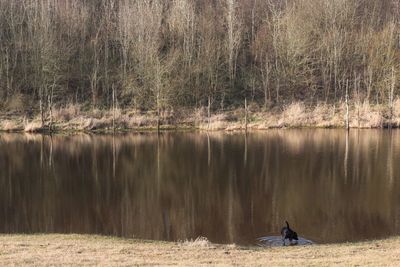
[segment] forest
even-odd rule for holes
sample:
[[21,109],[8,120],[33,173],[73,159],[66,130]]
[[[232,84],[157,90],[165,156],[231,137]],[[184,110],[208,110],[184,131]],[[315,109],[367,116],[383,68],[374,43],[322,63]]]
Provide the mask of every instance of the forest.
[[149,111],[175,110],[180,108],[193,109],[210,106],[212,110],[222,111],[243,106],[244,100],[266,110],[299,101],[307,106],[342,103],[348,97],[352,101],[374,105],[392,105],[397,96],[400,85],[400,0],[394,0],[139,0],[0,0],[0,112],[14,111],[39,113],[52,107],[61,107],[71,104],[78,104],[84,109],[109,109],[116,106],[122,109]]

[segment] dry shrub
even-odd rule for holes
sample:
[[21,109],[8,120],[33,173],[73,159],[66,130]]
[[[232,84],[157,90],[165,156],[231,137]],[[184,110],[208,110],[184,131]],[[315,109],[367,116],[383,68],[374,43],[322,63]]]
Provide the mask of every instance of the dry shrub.
[[206,119],[200,126],[201,129],[216,130],[223,130],[227,128],[228,124],[227,119],[228,119],[228,115],[226,114],[221,114],[223,113],[219,114],[213,115],[210,117],[210,123],[208,123],[208,119],[206,117]]
[[295,127],[303,126],[307,125],[308,120],[307,117],[306,109],[304,104],[299,102],[296,102],[286,107],[278,123],[280,127],[284,126]]
[[162,110],[160,114],[161,119],[163,124],[174,124],[175,122],[176,112],[174,110],[170,109],[165,109],[167,110]]
[[312,113],[312,123],[316,125],[318,127],[328,127],[332,126],[332,121],[331,123],[332,117],[332,111],[333,107],[331,107],[325,104],[318,104],[314,109]]
[[191,247],[209,247],[211,246],[211,242],[205,237],[200,237],[202,236],[198,237],[193,241],[191,238],[191,240],[187,240],[183,242],[183,245]]
[[5,108],[8,110],[17,111],[22,111],[26,109],[29,104],[29,100],[25,95],[21,94],[16,94],[9,98],[5,104]]
[[74,104],[70,103],[65,107],[59,108],[54,110],[53,113],[54,119],[58,121],[68,121],[79,116],[80,112],[80,107],[78,104]]
[[121,108],[116,108],[114,112],[112,112],[112,116],[115,115],[115,118],[121,118],[123,116],[123,112]]
[[35,120],[32,121],[27,123],[24,127],[24,131],[27,132],[37,132],[41,130],[42,130],[42,128],[41,121]]
[[90,117],[98,119],[101,119],[104,115],[104,111],[97,108],[93,108],[95,109],[90,110],[87,115]]
[[99,119],[93,118],[95,119],[90,119],[89,122],[84,129],[89,130],[105,129],[113,127],[112,126],[112,118],[103,117]]
[[[227,131],[231,131],[244,130],[245,128],[244,124],[242,123],[230,123],[229,126],[225,127],[226,132]],[[249,124],[248,127],[249,129]]]
[[213,130],[211,131],[223,130],[227,128],[228,124],[227,122],[222,121],[218,121],[216,122],[210,122],[210,124],[207,123],[207,122],[200,125],[199,128],[205,130]]
[[398,98],[394,101],[393,106],[393,115],[398,118],[400,117],[400,98]]
[[250,124],[249,122],[249,127],[253,129],[265,130],[266,129],[275,128],[279,127],[279,123],[280,115],[282,114],[278,114],[270,112],[259,112],[261,113],[252,114],[253,120]]
[[149,114],[141,115],[142,114],[138,114],[136,115],[130,116],[126,118],[125,119],[126,126],[129,128],[142,127],[149,127],[157,125],[157,117],[153,115]]
[[84,117],[80,117],[74,118],[68,122],[67,128],[71,129],[82,130],[93,130],[104,129],[108,128],[112,126],[112,119],[108,118],[103,118],[99,119],[93,118]]
[[255,102],[251,102],[248,106],[248,110],[249,112],[253,112],[254,113],[259,112],[261,111],[261,107],[256,103]]
[[199,110],[198,108],[193,109],[193,110],[185,108],[179,108],[181,109],[174,110],[173,118],[174,120],[174,124],[178,124],[178,123],[183,125],[192,124],[190,125],[197,123],[195,122],[199,122],[201,118],[199,118],[197,112],[198,114]]
[[210,122],[212,123],[217,122],[223,122],[228,120],[228,118],[227,114],[223,113],[219,113],[221,114],[212,115],[210,118]]
[[199,107],[201,108],[196,108],[193,114],[193,115],[195,119],[195,121],[201,122],[205,122],[207,119],[208,112],[206,107]]
[[5,120],[0,123],[0,129],[4,131],[18,131],[23,129],[23,127],[20,123],[15,120]]
[[400,99],[398,98],[394,101],[393,106],[393,115],[392,122],[393,126],[398,127],[400,126]]
[[[84,114],[81,111],[78,116],[73,116],[68,122],[66,127],[79,130],[89,130],[108,129],[112,128],[113,124],[113,110],[106,110],[104,111],[96,109]],[[115,109],[115,124],[116,128],[125,128],[129,122],[128,115],[124,115],[121,109]]]
[[121,117],[122,117],[123,114],[123,110],[120,108],[116,108],[114,111],[111,107],[111,109],[106,110],[103,115],[104,116],[113,117],[115,114],[115,118],[117,119]]
[[72,118],[65,127],[65,128],[69,129],[82,130],[88,129],[92,123],[92,119],[81,116],[73,118]]
[[[377,128],[382,126],[383,122],[383,117],[380,111],[378,110],[374,110],[370,105],[368,102],[364,102],[359,108],[360,116],[360,127],[365,128]],[[357,119],[358,121],[357,115],[354,121],[358,124]],[[357,113],[357,109],[356,107],[356,111]]]

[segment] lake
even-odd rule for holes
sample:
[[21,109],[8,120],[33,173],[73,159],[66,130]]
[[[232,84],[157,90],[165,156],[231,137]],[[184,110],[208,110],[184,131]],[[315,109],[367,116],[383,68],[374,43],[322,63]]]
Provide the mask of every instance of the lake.
[[286,219],[301,237],[321,243],[352,241],[389,237],[400,232],[400,130],[353,130],[347,135],[345,130],[273,130],[249,133],[164,132],[160,133],[135,133],[112,135],[95,135],[85,134],[61,135],[0,134],[0,233],[86,233],[156,240],[188,240],[203,236],[216,243],[254,244],[257,237],[278,234]]

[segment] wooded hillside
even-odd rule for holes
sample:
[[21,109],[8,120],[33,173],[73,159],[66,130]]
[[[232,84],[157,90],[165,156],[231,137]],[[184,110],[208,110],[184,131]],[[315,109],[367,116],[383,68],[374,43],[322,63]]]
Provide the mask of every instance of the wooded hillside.
[[91,108],[111,108],[114,93],[119,107],[146,110],[202,107],[207,106],[209,97],[214,111],[243,105],[244,98],[266,108],[298,101],[311,105],[321,102],[336,103],[344,100],[346,87],[351,98],[372,103],[385,104],[396,98],[400,83],[400,0],[394,0],[209,0],[39,0],[0,0],[0,110],[15,110],[38,109],[51,103],[59,106],[75,103]]

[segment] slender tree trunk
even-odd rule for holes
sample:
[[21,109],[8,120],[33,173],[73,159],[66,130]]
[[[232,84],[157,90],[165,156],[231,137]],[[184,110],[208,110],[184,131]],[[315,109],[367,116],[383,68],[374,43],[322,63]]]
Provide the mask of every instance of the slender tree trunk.
[[113,158],[113,180],[115,180],[116,176],[116,149],[115,138],[115,134],[113,134],[112,141]]
[[40,92],[40,99],[39,104],[40,108],[41,124],[41,128],[43,128],[45,123],[44,112],[43,93],[44,95],[43,91],[43,87],[41,87]]
[[361,103],[360,98],[360,87],[359,82],[360,78],[354,72],[354,90],[356,90],[357,94],[357,128],[360,129],[360,107]]
[[392,128],[393,118],[393,104],[394,98],[395,80],[395,73],[394,66],[392,69],[391,86],[389,94],[389,113],[390,111],[389,117],[389,121],[388,126],[390,130]]
[[55,84],[53,84],[51,88],[51,91],[49,96],[48,97],[48,102],[49,114],[49,118],[50,120],[48,128],[50,133],[52,132],[53,128],[53,98],[54,88]]
[[160,105],[159,101],[160,103],[159,96],[160,98],[159,93],[160,92],[157,92],[157,132],[160,132]]
[[349,126],[349,97],[348,90],[349,84],[348,86],[348,81],[347,79],[346,86],[346,94],[345,98],[346,110],[346,128],[349,132],[350,127]]
[[115,87],[113,83],[112,88],[112,107],[113,111],[112,109],[113,117],[113,132],[115,132],[115,118],[116,102],[115,91]]
[[5,100],[9,99],[8,98],[9,93],[10,89],[10,85],[9,70],[9,57],[8,50],[6,47],[6,68],[5,66],[6,70],[6,85]]
[[349,153],[349,131],[346,131],[345,142],[345,148],[344,165],[345,181],[347,182],[348,173],[348,169]]

